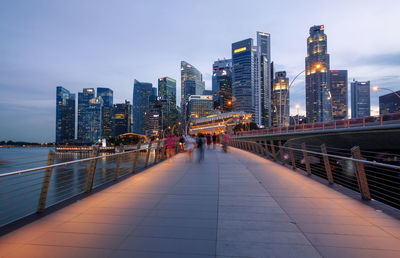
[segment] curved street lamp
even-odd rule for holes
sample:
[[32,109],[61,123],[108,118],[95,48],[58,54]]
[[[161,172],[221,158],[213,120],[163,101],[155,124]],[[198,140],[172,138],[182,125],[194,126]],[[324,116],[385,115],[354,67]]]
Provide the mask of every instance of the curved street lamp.
[[375,91],[381,90],[385,90],[389,91],[393,93],[400,99],[400,95],[396,92],[388,88],[383,88],[378,86],[374,86],[373,89]]
[[[288,94],[290,89],[294,82],[301,74],[305,72],[305,70],[302,71],[296,75],[289,85],[287,89],[287,92],[285,93],[284,104],[283,116],[284,116],[283,120],[283,124],[285,124],[286,116],[285,117],[286,106],[286,102],[287,94]],[[281,127],[282,125],[280,122],[279,126]],[[289,104],[290,106],[290,102],[289,100]]]

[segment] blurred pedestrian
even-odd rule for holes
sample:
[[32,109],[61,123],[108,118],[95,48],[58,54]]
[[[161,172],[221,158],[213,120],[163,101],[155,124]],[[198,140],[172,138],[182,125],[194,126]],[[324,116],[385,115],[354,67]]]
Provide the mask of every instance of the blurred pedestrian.
[[210,146],[212,141],[212,138],[210,134],[207,134],[206,139],[207,145],[207,149],[210,150]]
[[230,139],[229,134],[225,133],[222,137],[222,141],[223,149],[224,152],[227,152],[228,148],[229,140]]
[[214,132],[212,136],[213,149],[215,150],[216,148],[217,140],[217,136]]
[[180,135],[179,139],[180,151],[183,152],[184,152],[184,146],[185,140],[183,136],[184,135]]
[[196,143],[199,155],[198,160],[198,162],[200,162],[204,160],[204,146],[205,142],[204,135],[201,133],[200,132],[197,136],[196,141]]
[[167,156],[167,160],[168,159],[174,155],[174,150],[176,142],[176,141],[175,137],[171,134],[168,134],[167,139],[167,154],[166,152]]
[[186,149],[188,152],[188,158],[191,163],[192,160],[192,155],[195,145],[196,142],[195,139],[190,136],[192,135],[187,135],[186,138]]

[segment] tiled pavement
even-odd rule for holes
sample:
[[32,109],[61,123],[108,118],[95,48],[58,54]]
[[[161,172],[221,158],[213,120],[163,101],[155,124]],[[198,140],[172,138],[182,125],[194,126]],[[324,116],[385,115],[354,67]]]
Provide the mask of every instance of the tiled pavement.
[[400,257],[400,221],[389,216],[307,177],[257,156],[240,150],[233,149],[227,154],[214,150],[206,151],[205,163],[188,163],[184,154],[177,155],[171,160],[161,163],[91,196],[53,213],[0,238],[0,257],[153,257],[157,258],[172,257],[192,258],[199,257],[392,257]]

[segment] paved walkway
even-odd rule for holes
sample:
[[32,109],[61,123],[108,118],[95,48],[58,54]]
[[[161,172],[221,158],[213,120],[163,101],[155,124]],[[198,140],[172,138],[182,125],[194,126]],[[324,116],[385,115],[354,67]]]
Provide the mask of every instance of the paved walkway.
[[233,150],[227,155],[218,151],[206,151],[206,163],[188,163],[185,155],[181,154],[117,184],[49,215],[0,238],[0,257],[153,257],[157,258],[172,257],[193,258],[208,257],[400,257],[400,221],[392,218],[307,177],[257,156],[240,150]]

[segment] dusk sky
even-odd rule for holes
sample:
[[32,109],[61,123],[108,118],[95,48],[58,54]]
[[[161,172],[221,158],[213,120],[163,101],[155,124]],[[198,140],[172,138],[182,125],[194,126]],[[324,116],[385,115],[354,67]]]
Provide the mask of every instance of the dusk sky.
[[[365,0],[355,1],[271,1],[267,0],[259,1],[134,1],[101,1],[97,0],[39,1],[1,0],[0,5],[0,140],[17,140],[43,142],[55,140],[56,86],[60,85],[75,93],[89,87],[108,87],[114,90],[114,103],[119,103],[127,99],[132,103],[133,79],[157,85],[157,78],[167,76],[177,79],[178,89],[180,93],[180,61],[184,60],[195,66],[203,73],[207,89],[211,89],[211,77],[212,63],[219,58],[231,58],[231,43],[256,36],[256,31],[270,32],[272,41],[271,53],[276,70],[286,70],[290,80],[305,68],[306,42],[310,26],[324,24],[327,35],[331,69],[348,69],[349,87],[352,80],[370,80],[371,84],[396,90],[400,90],[400,36],[398,32],[400,1]],[[305,95],[304,76],[300,76],[293,85],[290,93],[292,114],[296,113],[295,104],[301,104],[301,113],[305,113]],[[371,92],[372,114],[378,114],[378,96],[389,93],[385,91]]]

